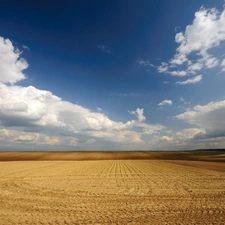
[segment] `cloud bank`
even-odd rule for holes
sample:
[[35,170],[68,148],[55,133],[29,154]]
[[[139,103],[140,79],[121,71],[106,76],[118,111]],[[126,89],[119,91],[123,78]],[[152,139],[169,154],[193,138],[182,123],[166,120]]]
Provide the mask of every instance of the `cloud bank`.
[[[146,132],[146,127],[150,127],[153,133],[164,128],[162,125],[152,125],[142,122],[146,120],[143,109],[138,108],[130,113],[135,115],[138,119],[125,122],[117,122],[110,119],[100,110],[94,112],[80,105],[65,101],[51,92],[46,90],[41,90],[32,86],[24,87],[15,84],[20,81],[28,77],[22,72],[29,66],[25,59],[21,58],[21,52],[13,46],[11,41],[0,37],[0,129],[1,137],[4,141],[12,144],[19,143],[31,143],[39,145],[59,145],[67,142],[67,145],[74,146],[87,146],[96,142],[104,142],[122,143],[126,144],[128,143],[139,144],[144,142],[141,139],[141,135]],[[135,131],[135,127],[142,128],[141,132]]]
[[204,130],[200,133],[196,134],[195,138],[208,138],[225,137],[225,119],[224,121],[225,115],[225,100],[221,101],[213,102],[211,102],[206,105],[198,105],[190,109],[183,113],[176,116],[177,119],[185,121],[190,124],[195,125],[200,128]]

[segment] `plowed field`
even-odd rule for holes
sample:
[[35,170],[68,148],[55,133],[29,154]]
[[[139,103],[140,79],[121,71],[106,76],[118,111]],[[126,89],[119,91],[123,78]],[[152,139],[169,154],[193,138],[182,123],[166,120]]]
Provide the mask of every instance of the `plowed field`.
[[95,224],[120,224],[124,225],[131,224],[160,224],[225,224],[225,163],[219,162],[207,162],[179,160],[97,160],[93,161],[30,161],[0,162],[0,224],[6,225],[13,224]]

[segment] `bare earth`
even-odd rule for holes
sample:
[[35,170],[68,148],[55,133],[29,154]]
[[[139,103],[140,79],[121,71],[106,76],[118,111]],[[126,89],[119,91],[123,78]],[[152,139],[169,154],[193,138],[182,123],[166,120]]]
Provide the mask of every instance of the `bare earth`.
[[201,156],[208,161],[159,159],[125,160],[111,160],[105,156],[108,160],[62,161],[10,161],[5,159],[0,162],[0,224],[6,225],[13,224],[108,224],[138,224],[142,225],[147,224],[225,224],[225,163],[216,160],[221,156],[216,157],[214,162],[207,156]]

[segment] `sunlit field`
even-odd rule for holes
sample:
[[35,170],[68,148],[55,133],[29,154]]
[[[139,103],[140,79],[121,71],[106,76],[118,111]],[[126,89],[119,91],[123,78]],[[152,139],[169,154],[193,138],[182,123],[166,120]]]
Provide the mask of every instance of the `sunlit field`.
[[[0,159],[5,161],[0,161],[0,223],[5,225],[12,224],[225,224],[225,163],[220,161],[209,161],[210,154],[207,161],[166,159],[128,159],[136,155],[137,158],[145,153],[120,153],[125,159],[121,160],[115,159],[110,161],[109,156],[113,159],[113,153],[92,153],[87,153],[92,160],[70,160],[10,161],[6,160],[6,153],[0,153]],[[223,154],[217,154],[217,158],[224,159]],[[67,158],[69,153],[58,153]],[[164,155],[169,153],[157,153],[159,157]],[[101,155],[108,160],[99,160]],[[154,153],[148,153],[148,157],[153,157]],[[23,153],[24,158],[29,153]],[[199,159],[206,157],[198,155]],[[214,154],[210,159],[216,158]],[[96,154],[98,160],[94,160]],[[52,153],[48,153],[49,158]],[[83,153],[83,157],[88,157]]]

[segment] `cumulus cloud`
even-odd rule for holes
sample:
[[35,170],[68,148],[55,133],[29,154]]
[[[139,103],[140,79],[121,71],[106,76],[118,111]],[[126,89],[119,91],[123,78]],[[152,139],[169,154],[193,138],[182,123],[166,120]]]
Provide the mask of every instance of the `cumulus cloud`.
[[161,106],[168,105],[172,105],[173,104],[171,100],[168,100],[166,99],[164,100],[160,103],[157,105]]
[[10,131],[6,129],[0,129],[0,140],[6,139],[10,134]]
[[[29,127],[30,130],[38,128],[41,129],[61,128],[69,133],[75,133],[90,130],[120,130],[128,128],[130,124],[110,120],[107,116],[102,113],[93,112],[79,105],[65,101],[48,91],[40,90],[32,86],[25,87],[17,86],[8,86],[4,84],[0,84],[0,121],[2,125],[10,127],[15,126],[20,126]],[[137,110],[138,114],[137,115],[141,117],[139,110]]]
[[2,146],[1,147],[7,146],[11,147],[14,143],[16,146],[16,147],[25,146],[22,144],[26,144],[33,147],[37,145],[40,146],[44,146],[49,145],[54,146],[52,145],[57,145],[64,141],[64,142],[68,142],[68,140],[72,139],[72,137],[68,138],[69,137],[63,137],[61,138],[56,136],[48,135],[40,133],[32,132],[24,132],[19,130],[11,129],[12,128],[8,129],[3,128],[5,129],[0,129],[0,138]]
[[22,71],[28,67],[28,64],[25,59],[24,59],[20,57],[21,53],[20,51],[13,46],[11,41],[9,39],[5,39],[1,37],[0,38],[0,82],[13,84],[26,78],[25,73],[24,75]]
[[199,11],[195,13],[195,18],[192,24],[187,26],[185,32],[177,33],[175,37],[175,41],[180,44],[177,50],[177,55],[171,60],[175,60],[183,55],[183,59],[192,52],[197,51],[201,52],[202,51],[206,51],[214,47],[218,46],[221,42],[225,40],[225,9],[221,13],[215,8],[210,9],[206,9],[202,6]]
[[199,75],[193,78],[189,79],[188,79],[184,81],[179,81],[175,83],[179,85],[180,85],[195,84],[201,81],[202,79],[202,75]]
[[152,134],[158,133],[158,131],[164,130],[166,127],[159,124],[151,125],[143,123],[140,123],[138,126],[143,128],[144,135],[145,134],[153,135]]
[[[50,146],[59,146],[64,145],[73,147],[74,146],[78,147],[90,140],[97,140],[91,143],[98,145],[97,142],[105,142],[110,141],[116,143],[131,143],[138,144],[143,143],[142,136],[146,131],[146,127],[150,126],[153,133],[165,128],[162,126],[143,123],[146,119],[144,115],[144,109],[138,108],[130,113],[138,118],[124,123],[111,120],[104,114],[100,108],[96,108],[98,112],[94,112],[80,105],[65,101],[51,92],[46,90],[41,90],[32,86],[23,87],[15,84],[27,77],[22,71],[28,67],[28,63],[20,57],[21,52],[14,48],[10,40],[2,38],[0,38],[0,139],[4,141],[0,143],[16,143],[30,144]],[[136,127],[142,128],[142,131],[135,131]]]
[[42,136],[39,136],[38,144],[51,145],[58,145],[60,142],[60,138],[56,136],[51,137],[44,135],[40,135]]
[[146,120],[145,116],[143,115],[144,113],[144,109],[142,108],[143,109],[137,108],[136,111],[128,111],[129,113],[134,115],[139,119],[137,120],[141,122]]
[[35,140],[37,136],[36,134],[28,134],[27,133],[19,135],[19,137],[15,138],[16,141],[23,142],[30,142]]
[[69,145],[72,146],[77,146],[78,144],[78,140],[75,138],[74,138],[71,140],[70,141]]
[[154,135],[152,139],[150,140],[149,141],[149,145],[154,146],[155,149],[179,150],[184,149],[193,149],[202,148],[219,147],[224,143],[225,139],[221,141],[217,141],[217,142],[216,146],[213,142],[213,147],[210,142],[204,142],[200,141],[198,142],[195,138],[196,135],[200,133],[204,132],[204,129],[198,128],[186,128],[188,129],[183,129],[179,131],[175,132],[174,131],[170,131],[165,135]]
[[190,109],[183,113],[176,116],[177,119],[186,121],[188,123],[195,125],[204,130],[200,134],[196,134],[196,138],[201,138],[206,137],[204,138],[217,137],[225,137],[225,119],[224,121],[225,115],[225,100],[221,101],[213,102],[211,102],[206,105],[198,105]]
[[[221,64],[222,70],[225,70],[224,61],[220,63],[221,59],[218,55],[216,56],[208,53],[213,49],[221,45],[221,43],[225,41],[225,9],[221,12],[215,8],[207,9],[202,7],[195,13],[195,17],[192,23],[187,26],[184,32],[180,32],[175,35],[175,41],[178,45],[175,55],[168,62],[164,62],[157,68],[158,72],[163,73],[169,74],[173,76],[186,76],[190,74],[195,74],[200,71],[205,71],[202,69],[211,69]],[[185,82],[176,82],[182,85],[195,82],[193,83],[199,82],[201,77],[199,75],[193,79],[190,79]],[[182,70],[178,69],[182,67]]]

